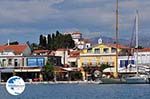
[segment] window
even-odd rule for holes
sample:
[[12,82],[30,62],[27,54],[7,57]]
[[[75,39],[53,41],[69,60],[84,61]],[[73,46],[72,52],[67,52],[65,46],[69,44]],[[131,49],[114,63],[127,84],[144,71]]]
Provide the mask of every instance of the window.
[[12,59],[8,59],[8,65],[12,65]]
[[104,48],[103,51],[105,53],[109,53],[109,49],[108,48]]
[[27,66],[38,66],[39,67],[44,66],[44,60],[45,62],[44,58],[27,58]]
[[115,53],[116,52],[116,48],[111,48],[111,53]]
[[18,66],[18,60],[16,58],[14,61],[14,66]]
[[88,49],[87,48],[87,53],[92,53],[92,48]]
[[100,52],[100,49],[95,49],[94,53],[97,54],[101,53]]
[[125,60],[120,60],[120,67],[124,67],[125,65]]
[[2,59],[2,66],[6,66],[6,59]]

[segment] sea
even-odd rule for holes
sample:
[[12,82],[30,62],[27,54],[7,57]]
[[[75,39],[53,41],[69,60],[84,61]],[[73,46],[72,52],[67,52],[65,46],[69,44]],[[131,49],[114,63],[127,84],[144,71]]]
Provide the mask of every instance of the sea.
[[5,87],[5,85],[0,85],[0,99],[150,99],[150,85],[148,84],[27,84],[24,92],[20,95],[16,96],[10,95],[7,91]]

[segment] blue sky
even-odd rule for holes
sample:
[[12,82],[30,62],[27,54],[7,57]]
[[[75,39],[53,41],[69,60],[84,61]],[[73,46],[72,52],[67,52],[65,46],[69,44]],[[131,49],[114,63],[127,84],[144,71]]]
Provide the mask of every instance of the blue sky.
[[[102,35],[110,37],[114,37],[115,29],[115,6],[116,0],[0,0],[0,42],[1,44],[7,42],[8,38],[12,41],[16,40],[20,42],[24,42],[28,41],[33,42],[38,42],[39,36],[41,34],[45,34],[52,33],[58,30],[61,32],[65,32],[80,31],[86,38]],[[126,38],[126,39],[130,38],[133,27],[133,22],[135,15],[136,9],[140,10],[139,11],[139,31],[141,35],[147,37],[150,33],[149,34],[150,28],[149,29],[150,23],[150,0],[119,0],[119,26],[120,38]]]

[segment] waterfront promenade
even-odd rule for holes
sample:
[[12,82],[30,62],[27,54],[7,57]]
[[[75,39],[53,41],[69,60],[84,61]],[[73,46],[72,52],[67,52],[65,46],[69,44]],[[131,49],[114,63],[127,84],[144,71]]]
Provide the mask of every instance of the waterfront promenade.
[[[97,81],[54,81],[56,82],[52,81],[40,81],[42,82],[39,81],[37,82],[25,82],[25,84],[99,84],[103,82],[100,81],[95,82]],[[7,83],[5,82],[1,82],[0,84],[5,85]]]

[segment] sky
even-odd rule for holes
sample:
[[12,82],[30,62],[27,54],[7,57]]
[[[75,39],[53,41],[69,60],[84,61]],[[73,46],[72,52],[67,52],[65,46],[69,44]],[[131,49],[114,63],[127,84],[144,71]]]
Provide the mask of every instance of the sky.
[[[38,43],[40,33],[41,34],[48,34],[55,33],[58,29],[61,33],[68,32],[78,31],[82,33],[85,38],[90,38],[97,37],[101,35],[111,37],[113,38],[115,35],[115,10],[116,0],[0,0],[0,44],[6,43],[8,39],[11,41],[18,41],[24,43],[27,41]],[[139,12],[139,32],[141,36],[149,37],[150,31],[150,12],[149,14],[150,8],[150,0],[119,0],[119,37],[127,39],[132,37],[131,36],[133,28],[134,20],[136,13],[137,8]]]

